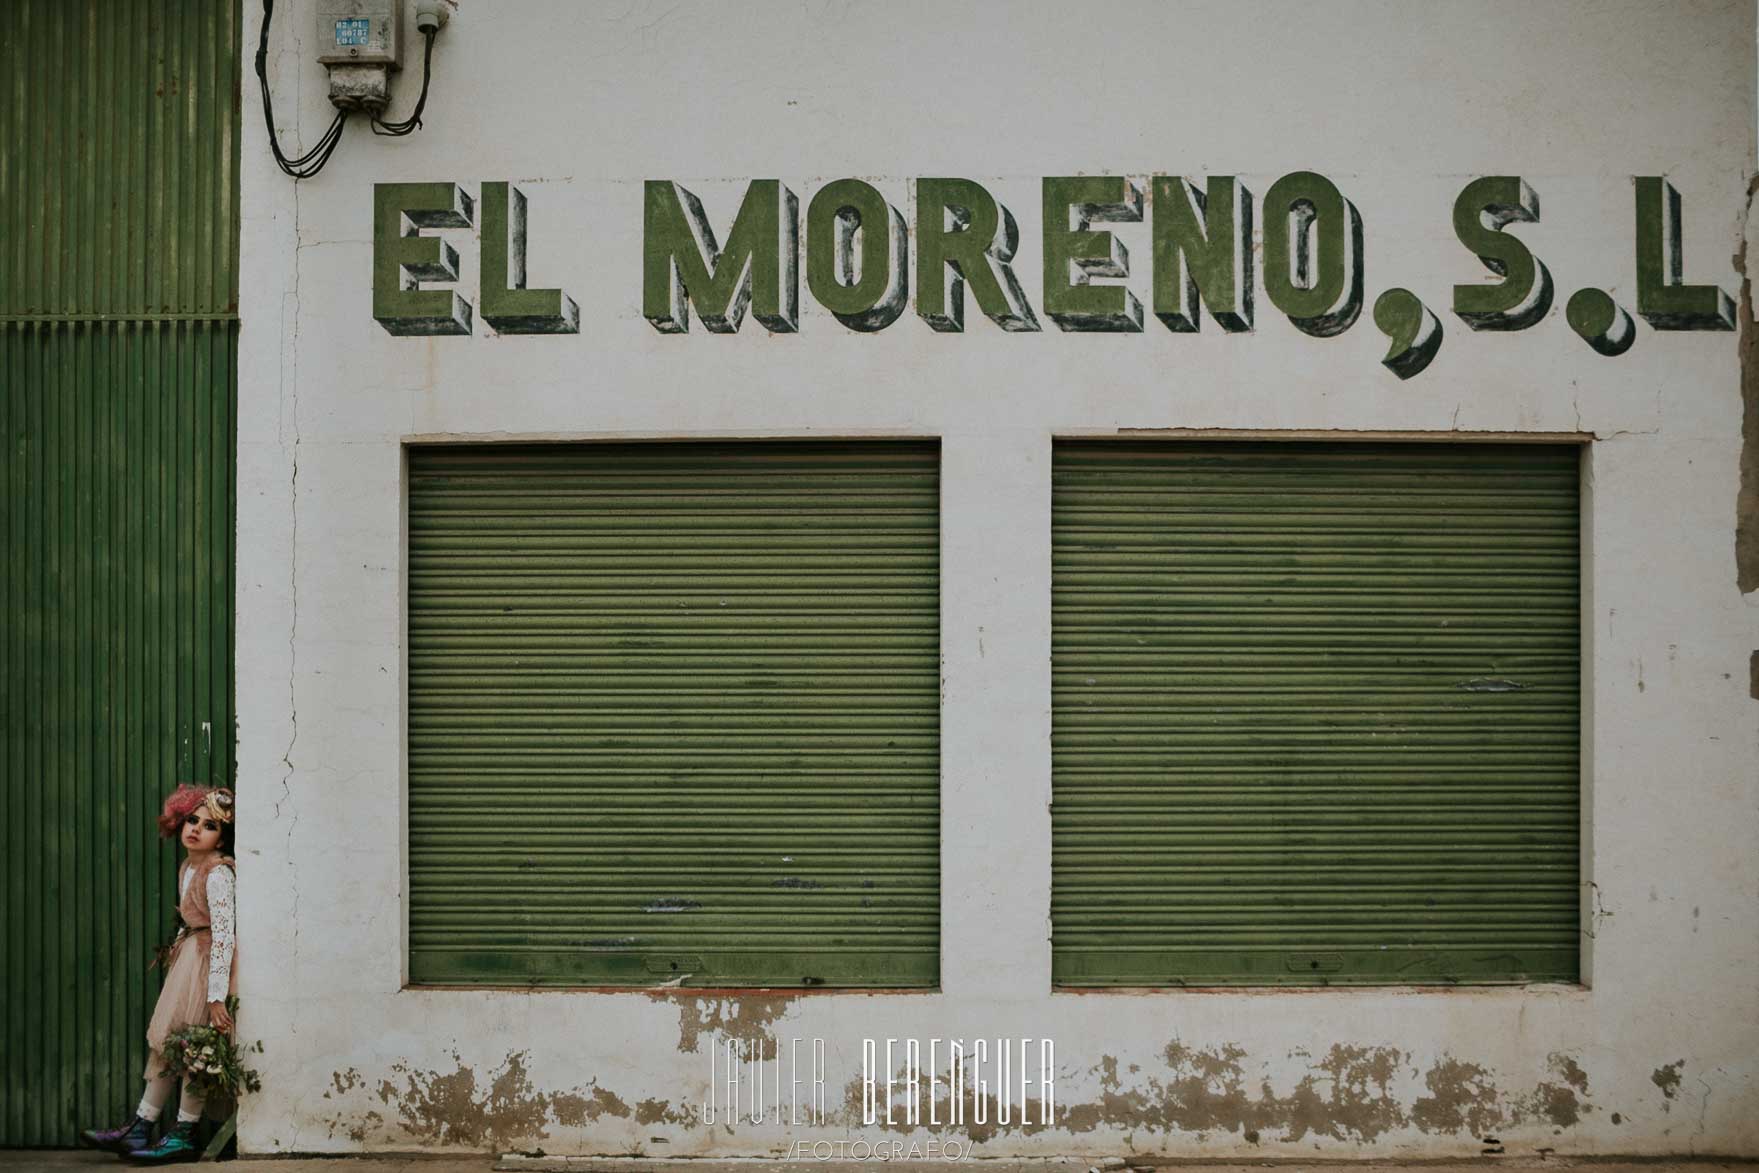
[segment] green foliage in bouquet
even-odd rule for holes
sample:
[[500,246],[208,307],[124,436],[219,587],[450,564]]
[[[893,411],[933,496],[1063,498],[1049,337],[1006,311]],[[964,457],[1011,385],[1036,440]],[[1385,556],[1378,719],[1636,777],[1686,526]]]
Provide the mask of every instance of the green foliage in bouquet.
[[[185,1087],[204,1096],[218,1095],[233,1099],[242,1091],[260,1091],[259,1073],[244,1065],[242,1056],[250,1051],[263,1052],[262,1040],[242,1047],[235,1045],[226,1032],[210,1025],[191,1025],[167,1035],[162,1051],[168,1072],[182,1080]],[[238,997],[230,994],[224,1004],[236,1023]]]

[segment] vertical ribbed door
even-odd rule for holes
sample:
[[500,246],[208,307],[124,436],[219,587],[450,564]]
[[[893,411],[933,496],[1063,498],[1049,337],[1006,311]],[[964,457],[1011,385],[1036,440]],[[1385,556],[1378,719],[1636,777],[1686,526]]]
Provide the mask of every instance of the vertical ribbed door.
[[1053,502],[1053,944],[1055,980],[1064,985],[1503,982],[1578,978],[1578,449],[1541,445],[1179,441],[1057,444]]
[[139,1098],[145,1027],[162,976],[145,965],[172,925],[172,886],[179,848],[159,841],[152,819],[176,782],[230,783],[233,772],[233,482],[236,345],[238,10],[228,0],[14,0],[0,9],[0,515],[7,561],[0,577],[0,784],[5,810],[5,933],[0,933],[1,1045],[0,1145],[73,1145],[79,1128],[123,1118]]

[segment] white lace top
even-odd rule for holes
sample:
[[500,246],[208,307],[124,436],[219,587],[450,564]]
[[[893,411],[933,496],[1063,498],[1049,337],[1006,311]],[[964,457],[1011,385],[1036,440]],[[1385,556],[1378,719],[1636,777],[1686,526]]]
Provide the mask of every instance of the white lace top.
[[[207,874],[206,891],[210,919],[211,937],[207,986],[207,1001],[224,1003],[229,991],[231,962],[235,943],[234,879],[232,869],[224,864],[210,869]],[[180,887],[180,898],[186,891],[194,868],[186,868]]]

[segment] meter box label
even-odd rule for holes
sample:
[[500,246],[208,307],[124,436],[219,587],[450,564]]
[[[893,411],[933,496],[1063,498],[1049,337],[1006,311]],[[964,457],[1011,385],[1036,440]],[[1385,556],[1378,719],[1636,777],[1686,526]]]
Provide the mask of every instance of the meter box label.
[[317,15],[318,61],[324,64],[388,65],[394,68],[399,65],[401,5],[392,0],[319,0]]

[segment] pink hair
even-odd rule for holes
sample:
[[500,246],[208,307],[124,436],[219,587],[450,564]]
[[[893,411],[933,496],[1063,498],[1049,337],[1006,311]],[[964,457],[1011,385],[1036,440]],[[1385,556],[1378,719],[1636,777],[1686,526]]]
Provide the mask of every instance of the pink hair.
[[176,836],[186,816],[203,805],[208,795],[214,788],[184,783],[179,785],[166,799],[157,821],[162,839]]

